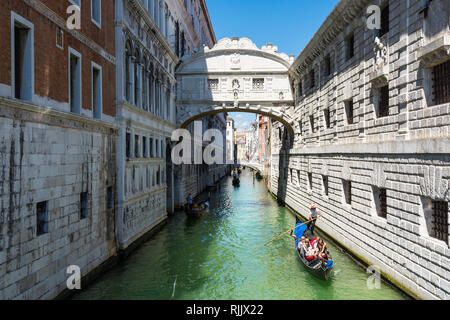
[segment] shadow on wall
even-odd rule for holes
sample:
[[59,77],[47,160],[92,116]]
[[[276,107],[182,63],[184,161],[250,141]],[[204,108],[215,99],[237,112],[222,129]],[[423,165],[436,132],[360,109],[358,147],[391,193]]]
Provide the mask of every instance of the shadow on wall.
[[279,152],[278,174],[278,178],[277,199],[279,204],[285,205],[286,197],[287,193],[288,173],[289,160],[290,156],[289,150],[292,146],[291,136],[286,128],[284,128]]

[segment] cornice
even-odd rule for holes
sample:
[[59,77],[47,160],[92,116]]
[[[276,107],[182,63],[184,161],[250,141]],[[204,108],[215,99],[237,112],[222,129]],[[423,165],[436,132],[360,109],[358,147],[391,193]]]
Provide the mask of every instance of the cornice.
[[316,58],[321,55],[326,48],[333,42],[340,33],[344,31],[347,26],[352,23],[369,3],[371,0],[341,0],[333,10],[307,45],[294,62],[290,69],[290,73],[299,75],[309,68],[310,68]]

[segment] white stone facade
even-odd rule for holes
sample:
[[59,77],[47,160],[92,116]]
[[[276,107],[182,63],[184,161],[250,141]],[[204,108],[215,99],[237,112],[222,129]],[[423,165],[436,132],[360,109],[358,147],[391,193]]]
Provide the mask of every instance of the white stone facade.
[[[448,236],[437,240],[431,224],[433,210],[432,205],[442,204],[447,210],[446,220],[440,226],[448,229],[450,142],[449,136],[450,118],[450,101],[435,104],[432,89],[433,84],[432,67],[450,60],[448,46],[450,9],[448,1],[437,0],[429,3],[424,17],[424,1],[381,1],[377,2],[388,16],[388,31],[382,36],[367,28],[363,19],[369,1],[342,0],[328,18],[291,67],[290,73],[296,95],[295,120],[295,136],[284,139],[278,125],[274,128],[271,191],[300,214],[307,218],[309,205],[315,201],[324,215],[316,225],[368,263],[379,266],[386,277],[414,296],[427,299],[450,299],[450,252]],[[382,86],[388,86],[386,104],[382,106],[380,93]],[[382,213],[379,199],[386,199],[386,212]],[[353,54],[348,55],[348,45],[354,40]],[[293,149],[288,148],[293,141]]]

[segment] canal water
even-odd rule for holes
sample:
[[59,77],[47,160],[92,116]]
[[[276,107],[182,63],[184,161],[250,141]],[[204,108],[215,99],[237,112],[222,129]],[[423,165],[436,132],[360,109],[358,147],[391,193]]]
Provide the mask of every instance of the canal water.
[[248,168],[242,172],[240,188],[233,188],[230,177],[223,179],[218,190],[211,193],[211,207],[208,213],[196,218],[188,217],[183,213],[178,213],[169,219],[167,224],[151,239],[139,247],[130,257],[72,298],[77,299],[171,299],[207,299],[283,299],[405,299],[405,296],[395,289],[382,282],[379,289],[369,289],[367,285],[368,273],[332,244],[328,244],[335,261],[333,276],[327,281],[312,277],[300,262],[294,249],[292,237],[286,236],[267,246],[263,245],[275,236],[287,230],[295,225],[295,218],[286,208],[279,206],[269,193],[263,182],[254,181]]

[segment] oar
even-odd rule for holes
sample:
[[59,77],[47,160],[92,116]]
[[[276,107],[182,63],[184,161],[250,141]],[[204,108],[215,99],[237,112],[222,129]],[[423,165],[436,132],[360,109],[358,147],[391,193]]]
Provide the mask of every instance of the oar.
[[270,243],[280,238],[284,235],[288,233],[289,232],[293,231],[297,228],[310,222],[312,222],[312,221],[317,219],[318,218],[314,218],[310,220],[295,227],[290,229],[285,232],[284,232],[278,236],[274,238],[265,244],[264,246],[266,246]]

